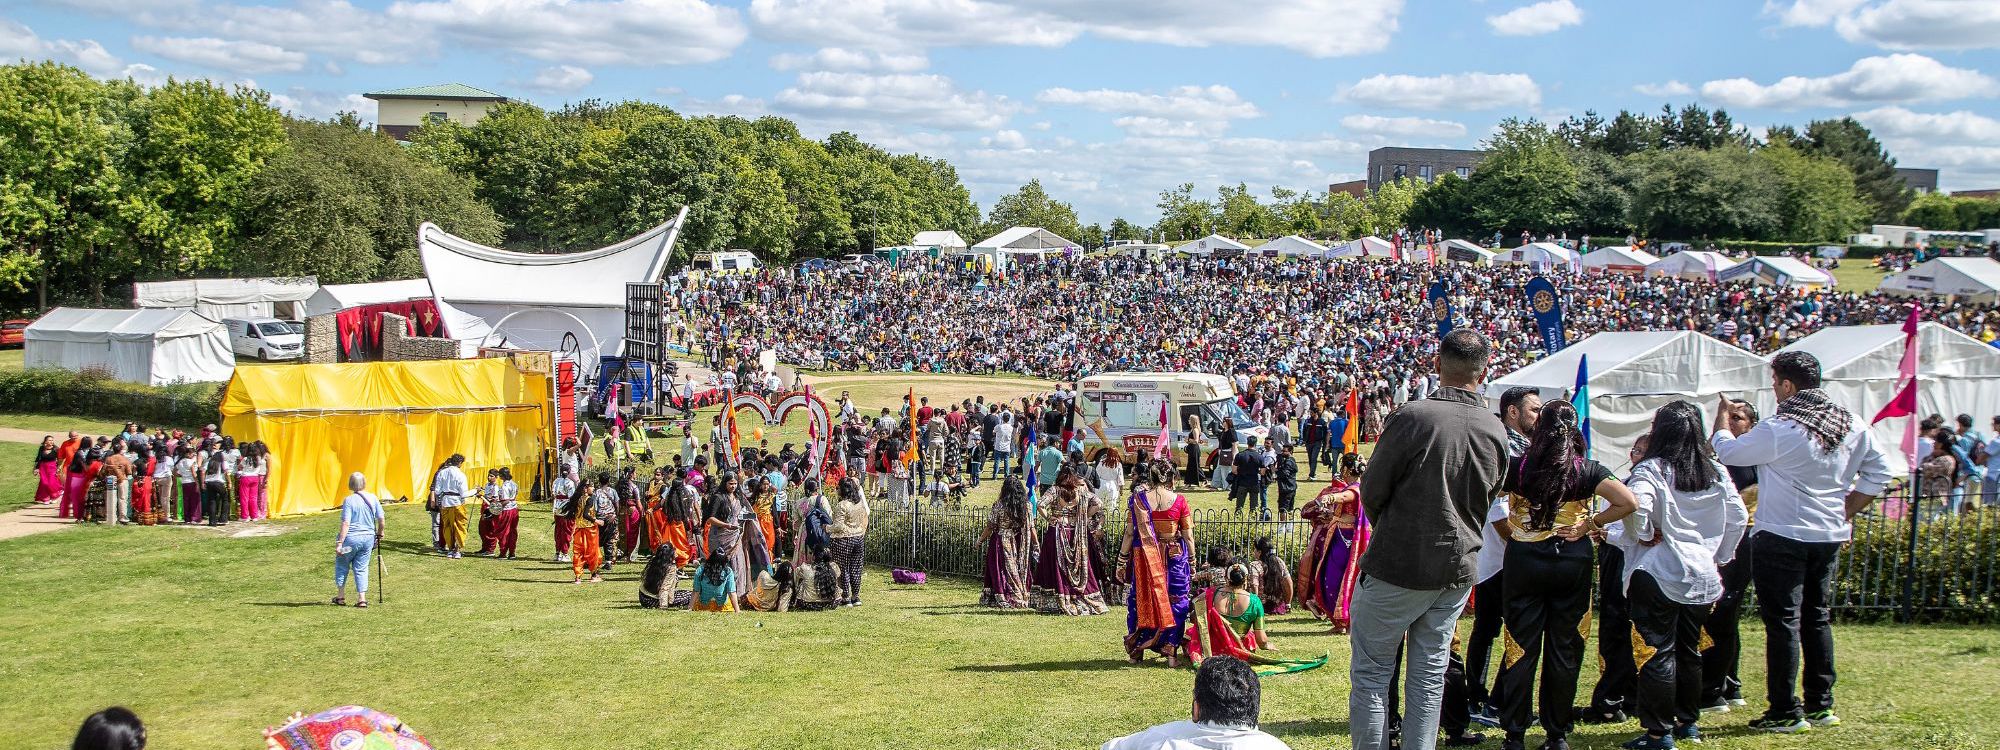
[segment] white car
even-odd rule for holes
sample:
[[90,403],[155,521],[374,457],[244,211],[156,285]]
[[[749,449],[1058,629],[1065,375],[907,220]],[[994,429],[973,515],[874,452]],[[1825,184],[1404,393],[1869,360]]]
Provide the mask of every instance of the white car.
[[228,330],[233,351],[237,356],[251,357],[265,362],[303,358],[304,353],[304,335],[287,324],[274,318],[231,318],[223,321]]

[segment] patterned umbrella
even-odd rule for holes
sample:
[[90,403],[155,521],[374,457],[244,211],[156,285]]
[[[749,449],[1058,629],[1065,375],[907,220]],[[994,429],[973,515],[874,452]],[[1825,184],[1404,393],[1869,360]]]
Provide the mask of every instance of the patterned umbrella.
[[341,706],[310,715],[294,714],[282,727],[266,730],[268,750],[432,750],[429,743],[395,717],[362,706]]

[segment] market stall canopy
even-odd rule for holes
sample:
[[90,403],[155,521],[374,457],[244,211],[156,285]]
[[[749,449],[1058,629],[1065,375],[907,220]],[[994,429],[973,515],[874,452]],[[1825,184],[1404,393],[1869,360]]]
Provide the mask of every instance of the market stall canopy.
[[1444,249],[1444,256],[1446,260],[1475,265],[1488,265],[1493,264],[1498,253],[1463,239],[1446,239],[1441,244]]
[[[1807,351],[1820,361],[1824,390],[1865,424],[1895,395],[1906,339],[1901,324],[1881,325],[1828,327],[1803,338],[1780,351]],[[1950,417],[1961,413],[1974,415],[1978,427],[2000,411],[2000,350],[1936,322],[1923,322],[1918,331],[1918,404],[1916,420],[1933,413]],[[1871,426],[1878,448],[1888,455],[1892,473],[1907,476],[1909,465],[1900,448],[1906,421],[1898,417]],[[1930,452],[1927,439],[1919,446],[1919,457]]]
[[1078,247],[1075,243],[1039,227],[1026,227],[1016,226],[1003,231],[975,245],[970,249],[994,253],[1023,254],[1038,254]]
[[296,310],[277,310],[277,303],[290,303],[305,300],[314,294],[319,286],[315,276],[281,277],[191,279],[134,283],[134,307],[145,308],[191,309],[213,319],[256,317],[273,317],[280,312],[295,314]]
[[1328,247],[1295,234],[1272,240],[1256,248],[1259,252],[1284,256],[1296,256],[1312,258],[1323,258],[1328,252]]
[[1502,252],[1496,258],[1496,262],[1505,263],[1520,263],[1543,266],[1570,265],[1576,258],[1575,252],[1553,242],[1534,242]]
[[[303,302],[303,315],[310,317],[361,306],[418,299],[435,299],[428,278],[379,282],[322,286],[317,293]],[[494,329],[486,320],[446,302],[438,301],[439,312],[443,317],[448,335],[461,343],[460,356],[472,356],[480,346],[502,347],[507,345],[503,337],[490,336]]]
[[919,247],[936,247],[943,251],[964,250],[969,246],[957,232],[948,230],[919,231],[910,244]]
[[1735,263],[1717,252],[1688,250],[1672,254],[1646,266],[1645,275],[1717,281],[1721,273],[1733,267]]
[[1596,249],[1579,257],[1577,261],[1578,265],[1588,270],[1621,273],[1643,273],[1646,267],[1660,260],[1651,254],[1630,246],[1609,246]]
[[1325,257],[1332,258],[1363,257],[1369,256],[1389,258],[1394,256],[1394,247],[1392,243],[1379,237],[1370,235],[1330,248]]
[[1718,274],[1718,281],[1750,280],[1760,284],[1812,289],[1834,286],[1834,279],[1830,274],[1814,268],[1797,259],[1779,256],[1769,257],[1758,256],[1739,263]]
[[584,252],[553,254],[520,253],[488,247],[447,233],[429,222],[419,228],[419,252],[436,298],[487,320],[498,333],[517,347],[535,350],[562,351],[565,336],[574,335],[581,361],[595,361],[599,355],[621,352],[624,329],[625,283],[660,281],[688,212],[684,206],[674,219],[615,245]]
[[1984,258],[1936,258],[1917,265],[1901,273],[1888,277],[1877,287],[1883,292],[1913,295],[1961,296],[1971,301],[1990,302],[2000,301],[2000,261]]
[[1771,413],[1772,400],[1768,361],[1758,355],[1702,334],[1688,331],[1600,332],[1488,384],[1484,395],[1496,407],[1501,394],[1513,386],[1537,387],[1544,400],[1567,400],[1575,384],[1579,360],[1588,356],[1592,457],[1620,474],[1629,467],[1628,451],[1639,435],[1648,431],[1654,411],[1673,400],[1687,400],[1704,410],[1704,426],[1712,416],[1717,394],[1724,393],[1756,403],[1762,413]]
[[1212,234],[1205,237],[1174,247],[1177,252],[1199,255],[1210,255],[1219,252],[1226,254],[1240,254],[1251,250],[1248,245],[1218,234]]
[[24,367],[54,368],[72,371],[106,370],[117,380],[156,386],[180,382],[215,382],[229,379],[234,368],[234,357],[225,325],[189,309],[92,309],[60,307],[52,310],[24,330]]

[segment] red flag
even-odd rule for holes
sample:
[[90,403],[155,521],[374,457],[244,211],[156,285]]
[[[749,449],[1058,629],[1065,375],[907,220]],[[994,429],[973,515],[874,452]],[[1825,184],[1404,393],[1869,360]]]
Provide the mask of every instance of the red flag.
[[1917,420],[1915,416],[1918,406],[1917,392],[1919,309],[1917,305],[1912,305],[1903,328],[1905,335],[1905,351],[1900,363],[1896,394],[1875,416],[1871,424],[1891,418],[1908,418],[1902,448],[1906,458],[1911,466],[1916,466],[1917,444]]

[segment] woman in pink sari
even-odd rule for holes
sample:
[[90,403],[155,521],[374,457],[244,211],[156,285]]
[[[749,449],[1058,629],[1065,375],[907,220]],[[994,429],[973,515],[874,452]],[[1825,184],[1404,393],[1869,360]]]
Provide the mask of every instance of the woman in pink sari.
[[1177,667],[1187,617],[1191,603],[1192,553],[1193,543],[1189,509],[1184,497],[1172,490],[1176,472],[1170,461],[1156,460],[1147,465],[1144,480],[1128,501],[1128,528],[1121,549],[1118,578],[1130,584],[1127,594],[1128,635],[1123,639],[1129,660],[1138,664],[1148,649],[1165,655],[1169,667]]
[[34,498],[35,503],[44,505],[55,503],[63,497],[63,487],[61,477],[61,460],[57,443],[51,434],[45,437],[38,450],[35,460],[38,483]]
[[1366,463],[1358,454],[1350,453],[1342,455],[1340,473],[1331,484],[1301,510],[1301,516],[1313,525],[1313,537],[1300,561],[1297,578],[1298,598],[1302,605],[1316,616],[1333,622],[1333,632],[1339,634],[1347,631],[1346,603],[1350,597],[1349,573],[1364,544],[1365,524],[1360,517],[1358,498],[1358,483]]

